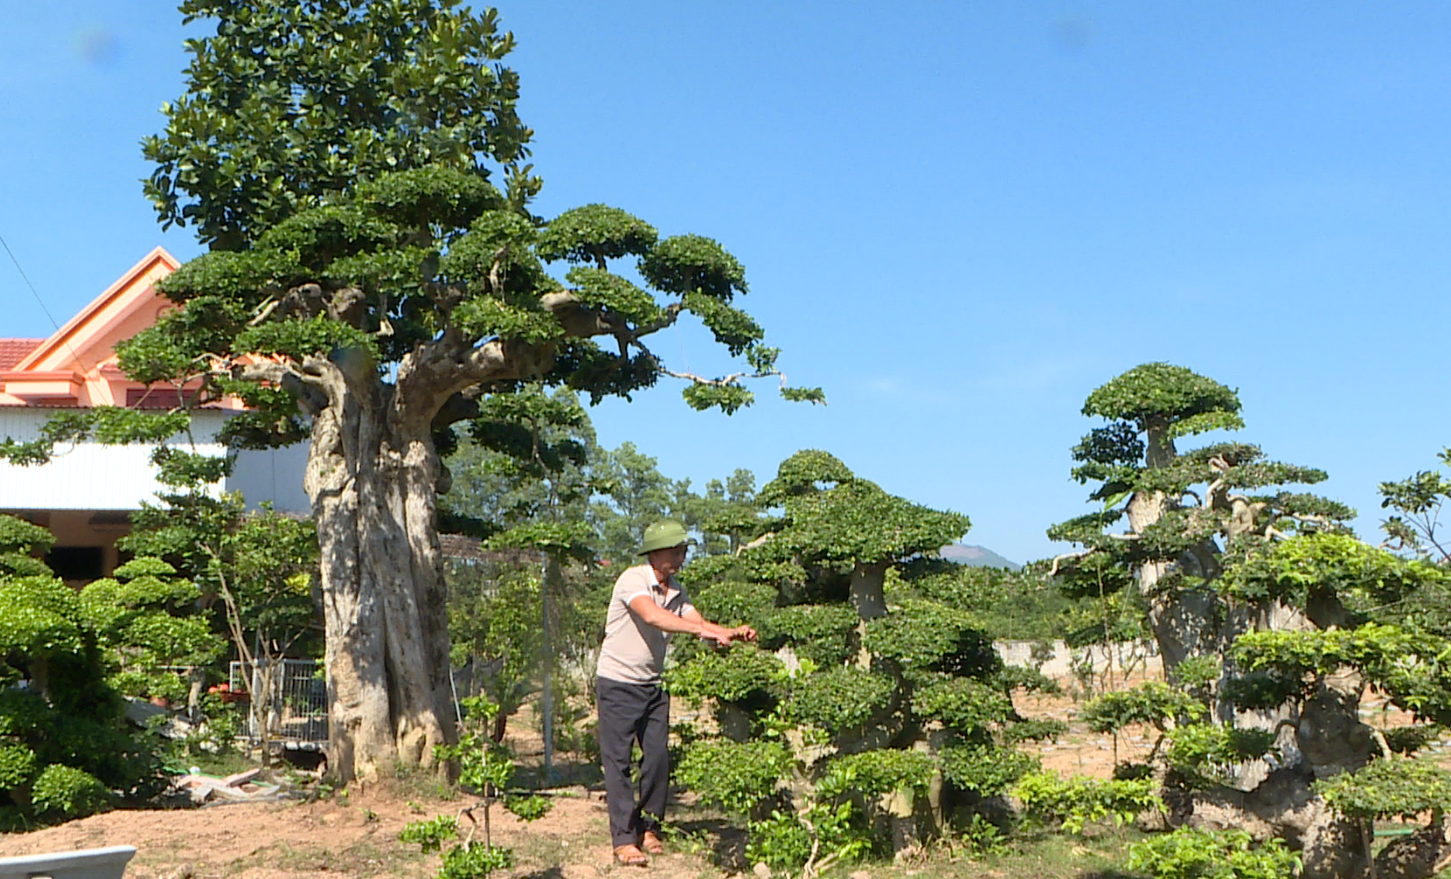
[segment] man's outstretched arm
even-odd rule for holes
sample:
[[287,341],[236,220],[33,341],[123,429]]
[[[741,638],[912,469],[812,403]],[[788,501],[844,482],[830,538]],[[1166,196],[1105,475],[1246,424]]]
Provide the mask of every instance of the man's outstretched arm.
[[722,645],[728,645],[734,640],[755,641],[756,632],[748,626],[727,629],[707,620],[693,607],[680,617],[661,608],[647,595],[638,595],[628,603],[631,610],[647,624],[667,632],[677,632],[695,635]]

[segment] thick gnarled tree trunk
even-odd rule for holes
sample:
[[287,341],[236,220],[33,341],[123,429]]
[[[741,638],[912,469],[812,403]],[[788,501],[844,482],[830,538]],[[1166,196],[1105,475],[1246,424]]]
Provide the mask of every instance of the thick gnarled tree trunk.
[[330,766],[340,780],[373,779],[396,765],[432,767],[434,746],[454,741],[449,676],[446,606],[435,525],[438,463],[428,431],[410,427],[379,382],[368,388],[347,387],[340,400],[317,414],[305,486],[312,500],[321,548],[329,694]]
[[[329,699],[329,770],[341,782],[376,779],[392,768],[434,768],[434,746],[456,741],[450,674],[446,600],[436,528],[437,497],[449,481],[432,440],[434,429],[478,414],[477,403],[463,393],[491,381],[540,376],[552,366],[554,345],[497,339],[477,345],[452,327],[403,358],[389,383],[366,352],[348,349],[298,362],[260,359],[237,367],[233,377],[276,384],[296,393],[301,410],[312,418],[312,436],[304,487],[310,497],[319,540]],[[609,330],[566,292],[542,296],[542,305],[558,317],[569,335],[588,335]],[[338,301],[349,301],[347,289],[335,293],[328,314],[339,312]],[[304,287],[288,293],[305,298]]]

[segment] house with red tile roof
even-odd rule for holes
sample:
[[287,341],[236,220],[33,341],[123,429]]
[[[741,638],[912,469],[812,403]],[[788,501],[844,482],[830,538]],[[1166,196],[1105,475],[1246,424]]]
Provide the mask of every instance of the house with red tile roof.
[[[42,425],[57,413],[104,405],[166,410],[178,405],[183,388],[143,385],[128,378],[118,368],[115,345],[148,327],[175,305],[155,291],[156,282],[180,266],[163,248],[156,248],[51,336],[44,339],[0,338],[0,437],[24,441],[37,438]],[[49,527],[58,542],[48,561],[65,580],[81,581],[107,575],[119,562],[114,540],[129,530],[129,514],[154,498],[160,487],[147,445],[120,446],[86,442],[58,449],[49,464],[26,467],[0,461],[0,511]],[[265,502],[284,512],[306,513],[310,507],[301,486],[307,450],[301,445],[286,449],[240,453],[224,491],[241,491],[251,508]],[[219,456],[227,451],[216,437],[225,420],[240,411],[239,401],[228,400],[193,411],[191,435],[169,441]]]

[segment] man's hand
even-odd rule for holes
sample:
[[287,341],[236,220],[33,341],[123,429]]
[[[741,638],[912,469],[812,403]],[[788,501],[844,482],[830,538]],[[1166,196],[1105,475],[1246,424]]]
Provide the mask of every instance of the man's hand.
[[757,633],[754,629],[747,625],[742,625],[729,631],[732,640],[740,640],[753,643],[757,641]]
[[718,646],[729,646],[735,636],[735,630],[729,630],[715,624],[702,619],[699,637],[706,640],[715,642]]

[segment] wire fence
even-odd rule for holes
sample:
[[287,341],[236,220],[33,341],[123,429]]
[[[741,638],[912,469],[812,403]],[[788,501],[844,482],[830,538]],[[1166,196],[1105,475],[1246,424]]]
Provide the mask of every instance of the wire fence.
[[[328,741],[327,690],[320,663],[316,661],[284,659],[268,666],[258,666],[248,669],[239,661],[231,661],[229,671],[230,687],[235,692],[268,693],[266,704],[250,703],[244,714],[243,734],[254,744],[264,738],[283,744],[324,746]],[[263,687],[263,674],[268,675],[267,686]]]

